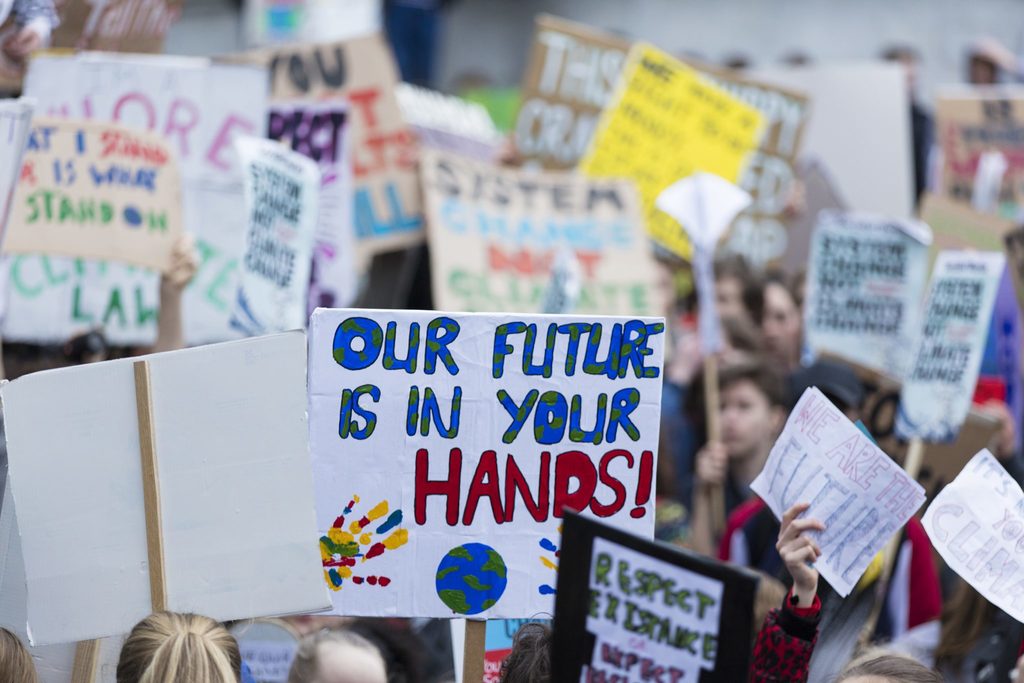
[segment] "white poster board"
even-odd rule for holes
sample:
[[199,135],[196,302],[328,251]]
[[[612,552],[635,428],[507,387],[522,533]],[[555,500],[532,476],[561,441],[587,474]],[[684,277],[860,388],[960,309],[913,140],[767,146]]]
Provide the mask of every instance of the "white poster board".
[[[306,540],[315,533],[311,476],[306,444],[304,336],[300,331],[272,336],[142,357],[149,361],[168,606],[171,611],[200,613],[221,620],[320,610],[330,606],[314,544]],[[2,388],[11,482],[24,556],[28,598],[28,631],[34,644],[64,643],[126,633],[152,611],[133,362],[127,359],[30,374]],[[73,548],[59,541],[73,529]]]
[[664,325],[662,319],[319,309],[312,317],[309,334],[310,445],[313,459],[323,575],[332,592],[335,614],[426,617],[521,618],[552,611],[559,525],[564,506],[649,538],[653,531],[653,479],[659,426]]
[[0,100],[0,243],[3,236],[13,197],[21,169],[21,162],[30,129],[34,106],[34,101],[21,98],[16,100]]

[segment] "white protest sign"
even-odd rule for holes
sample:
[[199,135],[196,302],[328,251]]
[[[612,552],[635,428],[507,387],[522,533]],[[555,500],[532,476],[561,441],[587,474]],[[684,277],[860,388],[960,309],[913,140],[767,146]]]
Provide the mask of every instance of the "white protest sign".
[[13,198],[13,194],[21,171],[21,163],[31,125],[34,105],[33,101],[22,98],[15,100],[0,100],[0,242],[4,233]]
[[307,299],[314,239],[318,218],[320,173],[316,163],[274,141],[247,137],[237,137],[235,143],[243,169],[248,226],[239,287],[231,324],[249,336],[304,327],[307,315]]
[[1005,266],[1005,254],[989,252],[942,251],[936,260],[920,335],[910,368],[902,389],[896,424],[896,434],[907,439],[914,437],[931,442],[954,441],[969,411],[978,377],[996,296]]
[[892,220],[869,214],[829,211],[820,212],[811,245],[805,308],[805,333],[808,346],[816,353],[829,352],[897,378],[905,377],[919,330],[921,304],[927,275],[930,232],[924,223]]
[[804,392],[770,454],[764,469],[750,486],[779,518],[795,503],[810,503],[805,516],[823,521],[827,529],[816,537],[823,554],[815,565],[820,573],[842,597],[848,595],[874,557],[903,526],[925,501],[925,490],[852,423],[815,387]]
[[444,151],[457,153],[483,161],[496,161],[503,138],[487,111],[481,104],[406,83],[398,83],[395,92],[403,118],[412,128],[423,145]]
[[309,334],[310,434],[324,579],[333,592],[335,614],[372,616],[518,618],[551,611],[559,524],[565,507],[601,518],[615,526],[650,537],[653,531],[652,489],[659,430],[664,321],[650,318],[476,314],[320,309],[313,313]]
[[935,548],[950,567],[989,601],[1019,621],[1024,621],[1024,564],[1018,560],[1024,533],[1024,493],[1019,485],[987,450],[981,450],[967,465],[957,477],[940,491],[923,516],[923,525]]
[[[314,544],[307,539],[315,532],[311,475],[306,443],[304,335],[296,332],[141,357],[149,363],[168,610],[200,613],[222,620],[321,610],[329,605]],[[125,359],[30,374],[7,384],[2,389],[11,482],[23,550],[28,594],[28,625],[33,644],[63,643],[125,633],[152,611],[133,361]],[[74,551],[60,541],[74,528]]]
[[[25,94],[36,98],[38,115],[93,119],[155,132],[166,138],[177,156],[181,167],[184,230],[195,235],[200,267],[185,293],[183,304],[184,335],[189,346],[239,337],[229,326],[246,230],[241,171],[231,146],[235,134],[262,135],[267,117],[268,76],[263,68],[212,63],[207,59],[132,54],[82,53],[75,55],[43,54],[31,60],[25,82]],[[65,322],[64,339],[74,333],[70,309],[48,311],[48,315]],[[49,286],[69,290],[79,284],[76,276]],[[121,266],[111,264],[111,280],[122,282]],[[46,296],[38,296],[36,302],[51,301]],[[11,316],[17,310],[12,301]],[[62,294],[64,302],[72,297]]]

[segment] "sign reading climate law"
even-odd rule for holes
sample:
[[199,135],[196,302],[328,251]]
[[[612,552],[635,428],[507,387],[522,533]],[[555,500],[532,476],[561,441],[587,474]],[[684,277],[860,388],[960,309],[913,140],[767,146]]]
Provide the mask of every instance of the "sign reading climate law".
[[455,155],[424,151],[421,167],[431,246],[431,267],[435,305],[442,310],[540,312],[560,250],[569,249],[580,266],[580,292],[574,310],[583,314],[645,315],[657,309],[652,299],[654,270],[649,243],[643,229],[638,199],[632,184],[619,180],[590,180],[571,173],[527,173],[475,161]]
[[664,320],[651,318],[470,314],[319,308],[312,316],[309,334],[309,415],[323,579],[332,592],[335,614],[367,616],[521,618],[552,610],[561,514],[566,506],[649,538],[653,531],[653,489],[659,428]]

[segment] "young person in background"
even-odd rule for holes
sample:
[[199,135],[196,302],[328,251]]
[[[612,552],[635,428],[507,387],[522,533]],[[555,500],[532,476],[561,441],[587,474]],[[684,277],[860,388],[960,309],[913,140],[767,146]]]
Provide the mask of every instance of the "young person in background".
[[116,683],[173,683],[183,681],[191,683],[238,683],[241,679],[241,658],[237,643],[223,625],[205,616],[160,611],[151,615],[137,624],[128,636],[122,648],[116,671]]
[[4,683],[38,683],[38,678],[31,655],[15,634],[4,628],[0,628],[0,672],[3,676]]
[[362,635],[344,628],[322,630],[304,637],[300,643],[288,677],[288,683],[390,683],[386,662],[379,648]]
[[761,329],[768,354],[783,372],[789,373],[799,368],[802,349],[802,299],[799,295],[799,288],[783,273],[776,272],[766,274],[763,293],[763,311],[760,320]]

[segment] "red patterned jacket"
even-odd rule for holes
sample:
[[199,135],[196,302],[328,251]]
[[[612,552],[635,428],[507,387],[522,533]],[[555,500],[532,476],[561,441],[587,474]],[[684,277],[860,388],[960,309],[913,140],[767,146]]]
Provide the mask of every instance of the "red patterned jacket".
[[817,595],[811,607],[802,609],[795,606],[795,601],[791,592],[786,598],[781,609],[774,609],[770,611],[757,637],[750,676],[751,683],[806,683],[808,676],[808,667],[817,637],[817,630],[821,609],[821,603]]

